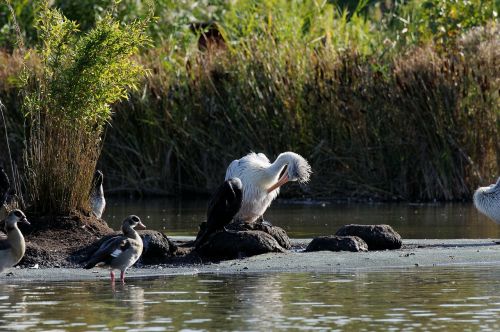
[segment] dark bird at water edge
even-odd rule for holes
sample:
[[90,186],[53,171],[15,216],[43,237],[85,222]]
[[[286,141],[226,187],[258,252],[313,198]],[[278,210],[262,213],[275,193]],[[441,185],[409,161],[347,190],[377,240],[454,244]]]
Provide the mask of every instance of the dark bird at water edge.
[[207,221],[205,229],[196,241],[196,247],[199,248],[206,240],[208,236],[218,231],[225,229],[225,226],[231,222],[240,209],[242,204],[242,196],[243,192],[242,183],[239,178],[234,177],[227,180],[221,185],[220,185],[211,198],[207,210]]

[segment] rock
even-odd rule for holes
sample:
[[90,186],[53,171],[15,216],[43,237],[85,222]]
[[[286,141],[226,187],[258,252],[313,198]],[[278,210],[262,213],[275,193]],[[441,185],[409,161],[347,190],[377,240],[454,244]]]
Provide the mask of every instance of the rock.
[[237,231],[259,231],[264,232],[272,236],[278,243],[282,248],[287,249],[291,249],[291,243],[289,238],[285,231],[281,228],[276,226],[271,226],[267,224],[264,224],[260,222],[253,222],[249,223],[247,222],[239,223],[233,222],[226,227],[227,229]]
[[334,235],[341,236],[357,236],[364,240],[368,246],[368,250],[375,250],[398,249],[402,247],[402,239],[400,235],[393,230],[391,226],[383,224],[379,225],[366,225],[351,224],[342,226]]
[[328,236],[323,236],[317,237],[312,240],[307,247],[305,251],[307,252],[318,251],[349,251],[353,252],[368,251],[368,246],[365,241],[360,238],[356,236],[339,236],[332,235]]
[[250,231],[221,231],[211,235],[203,245],[197,250],[200,255],[213,258],[223,258],[228,259],[237,258],[243,256],[251,256],[271,252],[285,252],[285,249],[270,235],[262,231],[248,230]]
[[165,257],[169,257],[173,255],[177,248],[173,242],[164,234],[160,232],[151,230],[147,230],[143,231],[138,232],[142,238],[144,247],[142,255],[140,259],[143,264],[157,264],[162,262]]

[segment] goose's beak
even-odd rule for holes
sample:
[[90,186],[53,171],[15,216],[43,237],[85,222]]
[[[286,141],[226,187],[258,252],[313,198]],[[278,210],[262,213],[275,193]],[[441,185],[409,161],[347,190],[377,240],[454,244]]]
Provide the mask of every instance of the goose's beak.
[[28,219],[24,217],[24,218],[21,219],[21,223],[23,223],[27,225],[31,225],[31,223],[27,220]]
[[141,222],[139,222],[136,227],[137,229],[141,230],[145,230],[146,228],[146,226]]
[[270,193],[276,189],[283,185],[289,181],[288,175],[285,171],[285,173],[278,181],[278,182],[273,185],[269,188],[267,189],[267,193]]

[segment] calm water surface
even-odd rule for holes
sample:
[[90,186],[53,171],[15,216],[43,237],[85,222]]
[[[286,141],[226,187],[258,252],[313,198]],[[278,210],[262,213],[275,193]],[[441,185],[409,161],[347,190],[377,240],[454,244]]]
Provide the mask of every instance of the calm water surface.
[[218,330],[263,331],[287,329],[313,330],[384,331],[428,331],[433,330],[456,331],[500,331],[500,267],[457,268],[420,268],[409,271],[367,272],[342,274],[279,273],[273,274],[176,276],[150,280],[131,280],[125,285],[117,284],[114,291],[106,281],[53,283],[0,284],[0,330],[61,331],[143,331]]
[[[320,235],[334,234],[340,226],[350,223],[371,224],[389,223],[405,238],[500,238],[500,227],[477,212],[471,203],[457,204],[331,204],[327,203],[307,204],[289,204],[274,202],[264,217],[275,225],[283,227],[291,237],[300,238],[308,238]],[[189,201],[176,201],[165,199],[153,199],[140,201],[110,200],[103,218],[115,229],[119,229],[122,219],[129,214],[138,214],[149,228],[163,231],[168,235],[196,235],[199,223],[205,219],[207,200]]]

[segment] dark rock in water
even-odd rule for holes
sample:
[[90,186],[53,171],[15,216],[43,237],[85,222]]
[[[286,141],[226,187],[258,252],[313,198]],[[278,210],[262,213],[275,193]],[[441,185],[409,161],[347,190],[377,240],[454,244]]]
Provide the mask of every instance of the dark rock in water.
[[151,230],[146,230],[144,231],[140,231],[138,232],[142,239],[144,248],[140,260],[144,264],[157,264],[162,262],[165,257],[169,257],[173,255],[177,248],[173,242],[164,234],[160,232]]
[[216,258],[236,258],[244,256],[251,256],[271,252],[283,252],[285,251],[275,239],[270,235],[262,231],[256,231],[250,230],[248,231],[223,231],[212,234],[202,246],[197,250],[201,256]]
[[[139,260],[143,264],[158,264],[164,262],[166,258],[172,257],[177,249],[175,245],[167,236],[160,232],[151,230],[138,231],[143,241],[143,252]],[[103,237],[86,248],[82,249],[83,253],[79,253],[80,255],[84,254],[84,258],[83,261],[86,261],[95,251],[99,249],[102,243],[113,237],[122,236],[122,232],[115,232],[114,234],[110,234]]]
[[314,238],[309,244],[306,249],[307,252],[316,251],[350,251],[355,252],[364,251],[368,251],[368,246],[365,241],[360,238],[356,236],[337,236],[332,235],[328,236],[322,236]]
[[249,222],[238,223],[234,222],[225,227],[229,230],[238,231],[260,231],[268,234],[272,236],[278,243],[282,248],[287,249],[291,249],[291,243],[289,238],[285,231],[282,228],[268,224],[266,224],[259,222],[255,222],[247,223]]
[[391,226],[383,224],[379,225],[366,225],[351,224],[342,226],[334,235],[341,236],[357,236],[364,240],[367,243],[369,250],[375,250],[398,249],[402,247],[402,239],[400,235],[393,230]]

